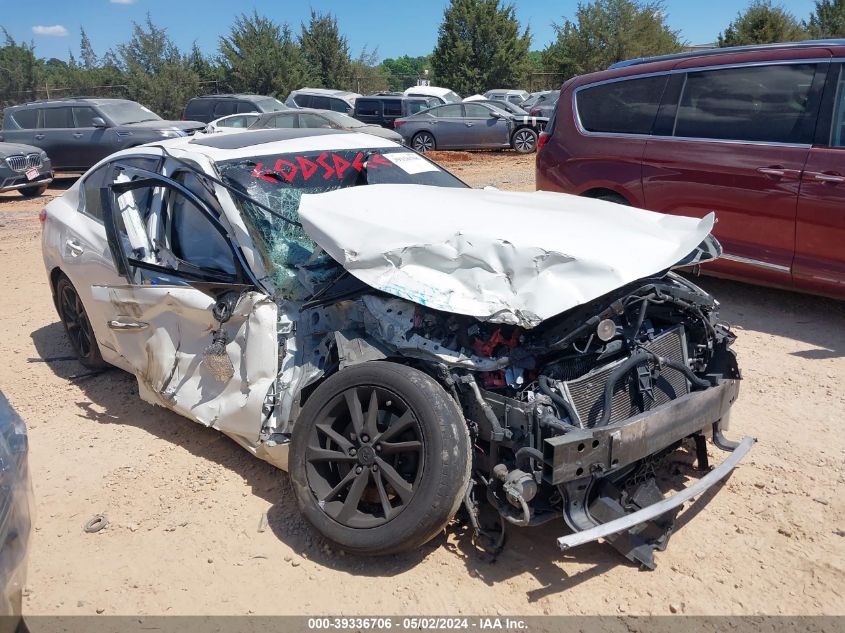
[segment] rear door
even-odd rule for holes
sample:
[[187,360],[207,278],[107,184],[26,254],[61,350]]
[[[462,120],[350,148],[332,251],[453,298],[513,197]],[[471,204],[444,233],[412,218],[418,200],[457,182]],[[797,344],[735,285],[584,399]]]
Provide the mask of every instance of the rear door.
[[797,288],[845,298],[845,70],[841,63],[831,65],[818,127],[817,142],[810,151],[801,182],[797,216],[796,239],[796,250],[793,268],[794,282]]
[[432,110],[432,114],[435,118],[432,124],[432,129],[438,149],[461,148],[471,147],[471,138],[467,133],[468,128],[465,123],[461,104],[448,104]]
[[791,285],[791,270],[795,247],[795,228],[799,186],[812,139],[827,64],[810,59],[786,62],[715,68],[674,74],[669,93],[677,98],[671,103],[664,101],[655,134],[648,142],[643,161],[643,189],[646,208],[663,212],[698,217],[715,210],[718,221],[713,232],[723,245],[725,255],[710,267],[725,274],[781,285]]
[[138,378],[140,394],[145,400],[166,407],[203,424],[256,442],[262,425],[262,409],[276,376],[278,349],[276,338],[276,304],[259,289],[237,248],[231,242],[215,204],[176,180],[126,166],[117,183],[101,191],[105,226],[110,249],[124,282],[92,287],[93,302],[100,304],[99,314],[108,314],[106,324],[115,347]]
[[38,124],[33,137],[33,144],[43,149],[51,159],[53,168],[57,170],[65,169],[70,170],[83,168],[84,164],[75,154],[76,140],[71,107],[59,106],[61,107],[44,107],[39,110]]

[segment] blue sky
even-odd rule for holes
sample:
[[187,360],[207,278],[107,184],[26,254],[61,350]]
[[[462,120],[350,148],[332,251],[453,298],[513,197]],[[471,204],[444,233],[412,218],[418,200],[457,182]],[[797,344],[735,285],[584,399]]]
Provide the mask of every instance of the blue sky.
[[[129,37],[132,21],[142,21],[148,11],[156,24],[166,27],[179,46],[187,50],[195,39],[203,51],[210,53],[216,50],[219,36],[226,33],[236,14],[253,10],[281,22],[288,22],[298,32],[299,24],[308,17],[309,3],[289,0],[70,0],[0,0],[5,9],[0,14],[0,23],[18,41],[34,41],[38,56],[67,59],[69,49],[78,52],[80,26],[84,26],[98,55]],[[354,56],[364,47],[377,48],[380,58],[430,53],[434,44],[447,0],[369,0],[315,1],[309,6],[336,14],[342,30],[348,39]],[[717,35],[746,3],[733,0],[666,0],[665,5],[670,26],[680,31],[683,38],[693,44],[713,42]],[[553,38],[552,23],[574,16],[578,1],[518,0],[516,4],[518,17],[523,25],[530,25],[533,35],[532,49],[543,49]],[[806,18],[815,6],[812,0],[785,0],[780,4],[800,18]]]

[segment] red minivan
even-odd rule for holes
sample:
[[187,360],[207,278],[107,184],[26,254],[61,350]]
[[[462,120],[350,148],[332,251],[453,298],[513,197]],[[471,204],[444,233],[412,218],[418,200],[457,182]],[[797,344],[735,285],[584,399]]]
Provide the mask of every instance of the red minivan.
[[714,210],[718,219],[714,232],[724,247],[724,257],[707,266],[707,272],[735,279],[845,298],[845,39],[722,49],[621,62],[602,72],[576,77],[564,83],[554,117],[541,138],[536,164],[536,188],[601,198],[660,212],[700,217]]

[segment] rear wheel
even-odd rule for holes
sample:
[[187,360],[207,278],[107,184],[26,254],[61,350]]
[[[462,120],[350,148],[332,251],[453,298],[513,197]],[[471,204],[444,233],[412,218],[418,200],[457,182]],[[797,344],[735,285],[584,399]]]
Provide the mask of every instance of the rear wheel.
[[39,196],[43,194],[47,190],[48,186],[47,184],[43,184],[24,188],[20,189],[19,191],[23,197],[27,198]]
[[62,321],[71,344],[81,364],[89,368],[98,369],[107,366],[101,356],[95,336],[83,304],[77,292],[67,277],[61,276],[56,285],[56,292],[59,315]]
[[436,143],[433,135],[427,132],[420,132],[412,138],[412,148],[421,153],[436,150]]
[[353,366],[330,377],[309,397],[294,429],[291,450],[291,477],[298,504],[305,517],[322,535],[344,549],[361,554],[388,554],[417,548],[437,534],[453,516],[461,502],[469,481],[470,449],[467,426],[455,401],[429,375],[403,365],[379,361]]
[[536,150],[538,135],[534,130],[527,128],[521,128],[514,133],[511,142],[513,149],[519,153],[527,154]]

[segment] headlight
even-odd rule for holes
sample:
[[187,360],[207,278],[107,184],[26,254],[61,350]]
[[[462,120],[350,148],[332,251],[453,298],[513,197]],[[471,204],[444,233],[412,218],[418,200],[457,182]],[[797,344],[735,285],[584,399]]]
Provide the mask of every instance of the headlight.
[[185,135],[185,133],[179,130],[160,130],[160,133],[163,137],[168,138],[180,137]]

